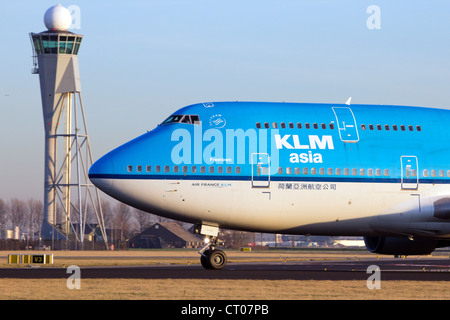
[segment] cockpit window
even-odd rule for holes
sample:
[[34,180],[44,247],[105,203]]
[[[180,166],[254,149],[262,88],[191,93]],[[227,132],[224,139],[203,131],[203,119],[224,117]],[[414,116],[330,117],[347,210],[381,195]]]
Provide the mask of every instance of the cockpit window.
[[162,124],[179,123],[183,117],[183,115],[173,115],[169,117],[166,120],[162,122]]
[[175,123],[197,124],[199,125],[200,124],[200,120],[198,115],[172,115],[166,119],[162,124],[163,125]]

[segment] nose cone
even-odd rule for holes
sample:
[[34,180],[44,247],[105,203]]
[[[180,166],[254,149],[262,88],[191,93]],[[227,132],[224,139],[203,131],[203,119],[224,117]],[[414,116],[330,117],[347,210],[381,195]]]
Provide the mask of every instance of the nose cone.
[[94,185],[104,192],[108,194],[112,188],[113,176],[113,163],[111,157],[106,155],[101,158],[93,164],[89,170],[89,178]]

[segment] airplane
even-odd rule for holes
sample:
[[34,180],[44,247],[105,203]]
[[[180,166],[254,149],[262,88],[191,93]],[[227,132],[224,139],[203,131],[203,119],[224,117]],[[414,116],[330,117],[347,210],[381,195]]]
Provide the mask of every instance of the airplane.
[[410,106],[351,104],[349,99],[346,104],[263,102],[211,102],[194,104],[177,110],[154,129],[118,147],[97,160],[89,169],[89,177],[93,184],[108,195],[133,207],[158,215],[194,224],[196,233],[205,237],[206,245],[199,251],[201,264],[206,269],[220,270],[226,266],[227,256],[220,247],[225,244],[218,238],[219,228],[281,234],[344,236],[363,236],[368,251],[381,254],[408,255],[429,254],[437,248],[450,246],[450,129],[450,110]]

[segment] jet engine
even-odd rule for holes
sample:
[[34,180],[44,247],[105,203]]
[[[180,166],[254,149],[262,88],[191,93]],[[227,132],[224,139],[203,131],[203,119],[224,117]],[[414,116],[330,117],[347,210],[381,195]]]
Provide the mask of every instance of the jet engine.
[[370,236],[365,236],[364,239],[366,247],[370,252],[375,253],[385,254],[400,255],[425,255],[429,254],[434,251],[437,247],[441,247],[441,246],[438,240],[420,238],[416,238],[412,239],[405,237],[392,237]]

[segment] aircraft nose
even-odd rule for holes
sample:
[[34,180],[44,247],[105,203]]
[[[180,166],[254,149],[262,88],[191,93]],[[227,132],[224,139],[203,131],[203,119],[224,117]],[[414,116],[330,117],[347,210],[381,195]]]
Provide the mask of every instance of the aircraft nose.
[[98,160],[93,164],[89,170],[89,178],[94,185],[98,188],[104,192],[108,194],[112,187],[113,179],[112,181],[113,175],[113,163],[111,158],[107,155]]

